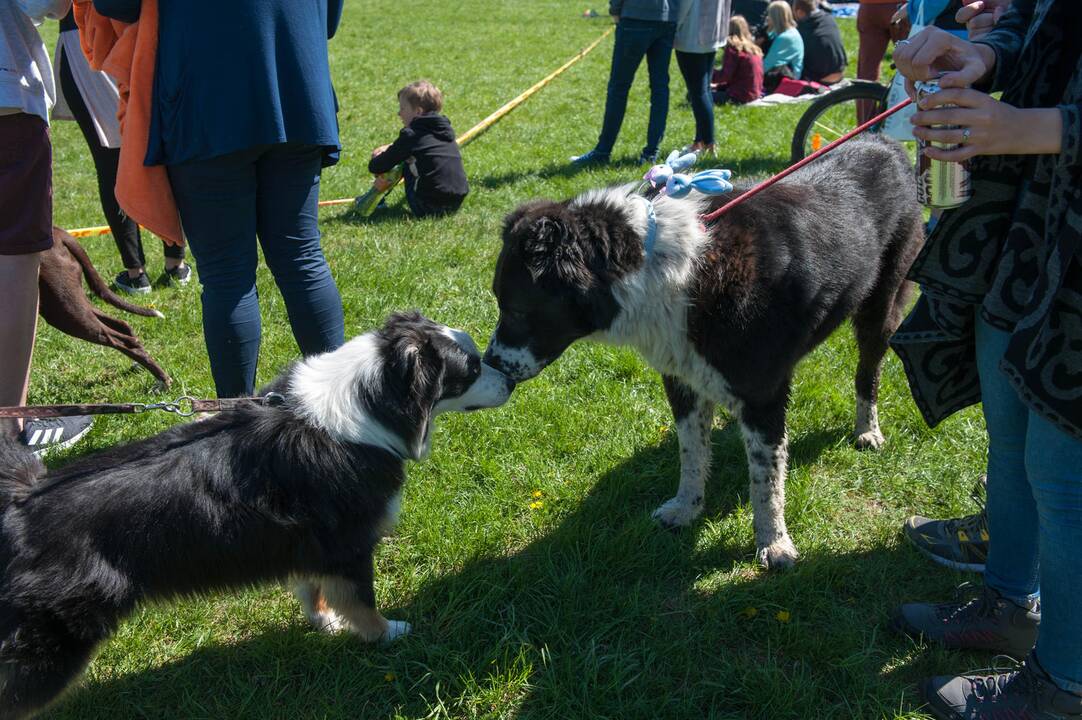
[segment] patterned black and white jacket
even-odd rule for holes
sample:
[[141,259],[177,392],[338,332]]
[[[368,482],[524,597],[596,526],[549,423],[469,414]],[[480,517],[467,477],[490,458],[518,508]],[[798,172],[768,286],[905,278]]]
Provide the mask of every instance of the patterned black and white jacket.
[[993,326],[1011,333],[1010,345],[999,365],[1030,408],[1073,436],[1082,439],[1082,31],[1082,4],[1074,0],[1015,0],[996,28],[980,40],[996,51],[995,76],[989,91],[1003,90],[1002,101],[1021,108],[1060,108],[1063,124],[1062,149],[1058,155],[981,157],[971,160],[973,198],[941,217],[909,275],[922,286],[922,297],[891,342],[903,361],[915,400],[930,426],[981,399],[974,349],[974,323],[978,312]]

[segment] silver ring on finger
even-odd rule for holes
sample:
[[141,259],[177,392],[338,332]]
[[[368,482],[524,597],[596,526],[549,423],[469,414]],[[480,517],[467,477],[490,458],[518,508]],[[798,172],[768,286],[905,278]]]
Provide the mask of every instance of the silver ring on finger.
[[969,141],[971,134],[971,128],[965,127],[962,131],[962,137],[961,144],[965,144]]

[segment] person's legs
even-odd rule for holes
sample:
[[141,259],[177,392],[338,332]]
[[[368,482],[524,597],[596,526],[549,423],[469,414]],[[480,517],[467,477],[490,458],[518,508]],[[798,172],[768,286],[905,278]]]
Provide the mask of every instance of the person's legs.
[[[5,308],[0,314],[0,339],[6,348],[0,354],[0,406],[19,406],[25,404],[38,315],[38,274],[41,252],[17,255],[0,255],[0,284],[3,294]],[[0,434],[16,436],[22,425],[15,419],[0,419]]]
[[144,271],[145,261],[138,225],[122,213],[115,197],[115,188],[120,149],[102,146],[89,111],[83,100],[71,70],[66,53],[61,52],[59,75],[64,96],[89,148],[95,167],[101,206],[124,265],[132,278],[136,277]]
[[1035,653],[1041,666],[1060,688],[1076,694],[1082,694],[1082,566],[1078,563],[1077,549],[1082,546],[1082,440],[1071,437],[1048,420],[1030,411],[1025,447],[1025,467],[1036,503],[1039,531],[1040,580],[1042,610],[1042,623]]
[[688,53],[676,51],[676,58],[687,87],[696,124],[695,142],[707,146],[714,145],[714,127],[713,100],[710,88],[710,81],[715,53]]
[[[894,4],[860,4],[857,17],[857,28],[859,36],[857,78],[879,82],[880,67],[890,40],[890,20],[895,10]],[[857,106],[859,123],[871,118],[874,105],[870,101],[858,101]]]
[[1029,413],[1000,367],[1010,337],[1009,333],[996,329],[978,316],[976,324],[976,350],[983,408],[989,440],[987,468],[987,515],[990,540],[984,582],[1012,601],[1021,602],[1039,591],[1038,513],[1026,467],[1027,430]]
[[983,649],[1023,657],[1031,650],[1038,636],[1042,615],[1038,598],[1038,524],[1035,504],[1026,469],[1026,439],[1030,414],[999,367],[1009,340],[1009,334],[995,329],[978,316],[975,331],[976,354],[983,406],[989,438],[987,473],[987,516],[990,544],[985,569],[985,589],[975,601],[934,604],[928,603],[908,603],[898,609],[892,624],[900,631],[954,648]]
[[595,151],[605,156],[611,154],[625,115],[629,92],[637,70],[652,40],[650,23],[623,18],[617,25],[602,128]]
[[254,389],[260,343],[261,325],[255,280],[258,256],[256,244],[257,184],[257,161],[262,148],[255,148],[220,157],[168,166],[168,172],[184,231],[197,264],[202,293],[203,327],[214,382],[219,397],[251,396]]
[[[0,405],[21,405],[25,403],[38,313],[38,273],[41,252],[52,247],[52,222],[51,145],[48,127],[43,119],[34,115],[18,113],[0,116],[0,219],[0,295],[3,299],[3,308],[0,312],[0,342],[4,343],[0,356]],[[22,424],[13,420],[0,420],[0,432],[13,435],[19,432]]]
[[650,89],[650,110],[646,144],[642,151],[642,156],[647,158],[657,155],[665,130],[669,105],[669,68],[673,47],[675,23],[657,23],[652,40],[646,51]]
[[310,355],[335,349],[344,343],[344,316],[340,295],[321,248],[318,221],[318,200],[323,149],[319,147],[289,143],[271,147],[258,161],[258,212],[257,229],[265,259],[283,296],[294,336],[302,353]]

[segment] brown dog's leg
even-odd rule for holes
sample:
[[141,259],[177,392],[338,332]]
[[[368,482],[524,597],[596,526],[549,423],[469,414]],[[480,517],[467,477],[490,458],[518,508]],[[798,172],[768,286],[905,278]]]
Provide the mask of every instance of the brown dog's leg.
[[[145,368],[165,387],[171,383],[169,376],[146,351],[127,322],[106,315],[93,306],[87,297],[82,284],[83,270],[69,252],[70,248],[66,244],[58,244],[42,254],[39,282],[40,298],[39,313],[48,324],[73,337],[118,350]],[[79,247],[84,258],[86,253]]]
[[93,265],[85,250],[77,240],[69,234],[58,228],[53,228],[54,241],[61,243],[70,253],[75,260],[93,293],[109,304],[120,309],[142,316],[163,318],[164,316],[160,311],[133,304],[125,300],[112,291]]

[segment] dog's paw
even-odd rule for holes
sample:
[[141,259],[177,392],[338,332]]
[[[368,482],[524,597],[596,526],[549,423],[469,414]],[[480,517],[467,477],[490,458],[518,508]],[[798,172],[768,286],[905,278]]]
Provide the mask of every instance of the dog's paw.
[[345,631],[350,630],[351,626],[347,620],[332,611],[327,611],[309,615],[309,619],[312,624],[317,630],[330,634],[334,634]]
[[391,642],[399,638],[403,637],[411,632],[412,627],[409,623],[404,621],[388,620],[386,630],[380,639],[383,642]]
[[669,528],[685,527],[691,524],[698,517],[702,510],[702,503],[692,504],[679,497],[673,497],[660,506],[653,512],[652,517],[664,527]]
[[756,556],[759,562],[766,570],[792,567],[798,558],[800,553],[787,535],[768,545],[758,547]]
[[860,450],[878,450],[885,444],[886,440],[883,434],[880,430],[876,429],[865,432],[854,437],[854,443],[856,448]]

